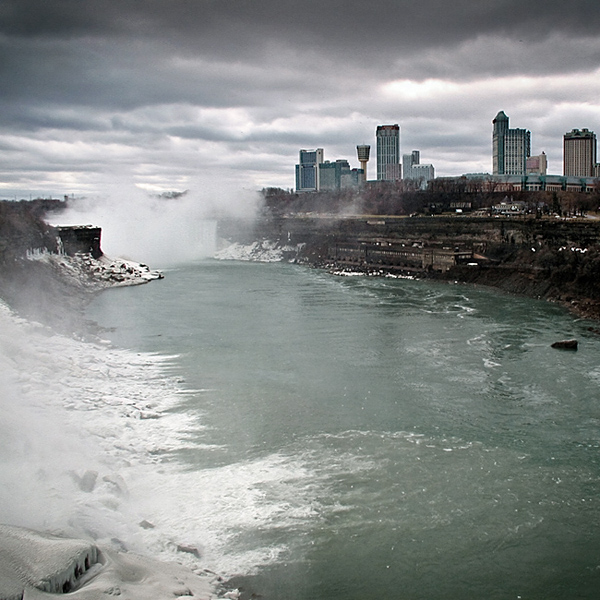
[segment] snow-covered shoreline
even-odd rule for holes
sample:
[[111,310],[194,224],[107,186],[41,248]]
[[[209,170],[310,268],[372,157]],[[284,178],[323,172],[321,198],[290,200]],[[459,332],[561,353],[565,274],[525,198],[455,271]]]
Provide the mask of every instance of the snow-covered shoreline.
[[19,527],[0,525],[0,598],[7,600],[40,599],[63,593],[82,600],[96,600],[110,596],[117,596],[129,600],[163,599],[178,597],[192,597],[201,600],[211,600],[216,586],[216,575],[206,572],[202,576],[177,563],[162,562],[139,554],[119,552],[103,544],[97,546],[84,540],[50,535]]
[[296,260],[304,246],[304,244],[293,245],[289,244],[283,244],[269,240],[264,240],[260,241],[256,241],[250,244],[233,243],[225,248],[215,253],[214,258],[218,260],[231,260],[257,262],[281,262],[286,260],[291,261]]
[[0,413],[0,436],[3,448],[0,472],[0,530],[0,599],[47,598],[50,591],[69,591],[69,595],[86,600],[97,600],[115,595],[132,600],[163,599],[185,596],[206,600],[236,593],[225,589],[221,579],[207,567],[206,557],[190,553],[200,542],[185,530],[165,526],[151,506],[141,506],[141,501],[162,489],[169,480],[157,456],[178,446],[178,436],[191,425],[187,416],[169,411],[186,393],[170,375],[169,357],[138,354],[64,336],[47,327],[20,317],[0,300],[0,388],[4,397]]
[[52,269],[61,280],[76,287],[91,291],[97,291],[112,287],[136,285],[163,278],[162,271],[153,271],[145,264],[122,259],[111,259],[104,255],[97,259],[93,258],[90,254],[77,254],[73,256],[37,251],[31,251],[26,255],[29,260],[45,263]]
[[[0,299],[0,383],[4,398],[0,419],[5,453],[0,466],[2,493],[0,524],[0,599],[42,599],[63,591],[83,600],[97,600],[111,596],[135,600],[193,597],[202,600],[237,595],[223,588],[222,580],[189,553],[187,544],[177,542],[177,533],[149,524],[146,532],[129,500],[129,487],[118,473],[131,471],[135,461],[151,460],[150,440],[137,449],[133,439],[173,439],[174,435],[154,432],[178,417],[163,414],[170,398],[178,398],[179,389],[169,384],[168,369],[163,373],[164,357],[140,356],[106,347],[95,336],[90,343],[81,339],[87,330],[81,309],[94,293],[115,287],[138,285],[162,278],[162,273],[139,263],[81,254],[71,256],[43,251],[29,251],[25,259],[8,268],[3,279],[2,295],[10,296],[10,306]],[[122,450],[113,450],[111,442],[116,434],[121,438]],[[149,463],[148,476],[158,477]],[[178,432],[186,423],[174,423]],[[143,429],[136,438],[132,432]]]

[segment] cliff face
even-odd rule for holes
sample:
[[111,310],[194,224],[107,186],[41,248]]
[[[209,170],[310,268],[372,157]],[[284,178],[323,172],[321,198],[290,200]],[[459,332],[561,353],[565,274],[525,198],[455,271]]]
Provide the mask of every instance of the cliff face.
[[0,264],[6,264],[25,256],[28,250],[35,249],[46,249],[52,252],[57,252],[57,245],[56,234],[53,228],[43,221],[42,217],[43,213],[35,202],[0,202]]
[[600,221],[498,217],[498,218],[437,216],[419,217],[361,216],[350,217],[312,216],[273,217],[260,220],[250,235],[255,238],[286,239],[294,243],[309,241],[315,237],[326,237],[343,241],[362,239],[387,239],[413,242],[479,245],[483,247],[494,244],[530,245],[540,243],[544,245],[558,245],[573,244],[581,246],[600,244]]
[[[252,236],[254,240],[269,239],[285,244],[305,244],[299,259],[316,266],[337,268],[350,265],[354,269],[372,270],[377,269],[398,271],[406,268],[420,276],[491,286],[510,292],[564,303],[585,316],[600,318],[600,220],[497,217],[390,217],[382,216],[341,218],[313,216],[306,216],[265,218],[257,224]],[[425,261],[401,264],[399,248],[415,248],[444,255],[471,256],[469,260],[456,260],[438,269],[433,261],[426,269]],[[396,249],[396,256],[386,264],[384,259],[388,249]],[[369,263],[369,256],[377,255],[377,264]],[[346,254],[340,254],[339,248],[345,248]],[[374,247],[384,251],[371,252]]]
[[45,250],[52,253],[61,251],[70,256],[80,253],[90,254],[95,258],[100,258],[102,254],[101,245],[101,228],[91,226],[73,226],[53,227],[47,224],[44,219],[48,211],[57,211],[64,207],[64,203],[60,201],[42,200],[11,202],[4,201],[0,202],[0,263],[5,265],[11,262],[25,257],[28,251],[36,251]]
[[60,226],[55,229],[61,248],[67,255],[72,256],[78,253],[90,254],[93,258],[98,259],[103,255],[101,248],[101,228],[90,226]]

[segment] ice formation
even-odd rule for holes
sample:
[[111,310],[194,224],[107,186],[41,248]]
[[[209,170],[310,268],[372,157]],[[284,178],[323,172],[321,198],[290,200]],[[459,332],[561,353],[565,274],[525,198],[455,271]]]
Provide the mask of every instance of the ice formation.
[[262,262],[280,262],[286,260],[294,260],[305,244],[291,245],[282,245],[276,242],[264,240],[254,242],[248,245],[234,243],[216,253],[213,257],[220,260],[232,260]]
[[25,588],[32,588],[51,593],[66,593],[75,589],[85,574],[98,562],[99,555],[97,547],[82,540],[65,539],[40,533],[23,528],[0,525],[0,599],[5,600],[20,599],[24,597]]
[[93,258],[90,254],[83,253],[72,256],[36,251],[28,252],[28,259],[45,262],[59,275],[62,280],[69,282],[77,287],[82,287],[94,291],[110,287],[142,284],[164,277],[160,271],[150,270],[147,265],[122,259],[113,260],[104,255],[97,259]]
[[182,597],[191,597],[207,600],[213,597],[214,585],[210,577],[200,577],[181,565],[161,562],[132,553],[125,554],[106,549],[101,549],[83,540],[63,538],[40,533],[24,528],[0,525],[0,600],[30,600],[46,598],[48,594],[65,594],[83,600],[95,600],[112,596],[118,596],[132,600],[162,599]]

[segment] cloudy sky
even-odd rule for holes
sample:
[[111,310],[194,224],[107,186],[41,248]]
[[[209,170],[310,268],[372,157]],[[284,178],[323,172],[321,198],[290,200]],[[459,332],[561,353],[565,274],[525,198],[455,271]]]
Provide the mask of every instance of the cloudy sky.
[[[402,152],[420,149],[422,162],[433,163],[440,176],[491,171],[491,121],[500,109],[506,111],[511,125],[532,131],[532,153],[547,152],[550,173],[562,173],[562,134],[583,126],[600,133],[600,3],[596,0],[419,0],[301,0],[2,0],[0,7],[0,197],[97,193],[107,186],[125,182],[144,190],[182,190],[223,183],[248,189],[276,186],[292,189],[299,148],[324,147],[326,159],[345,158],[358,168],[355,147],[362,142],[374,146],[376,125],[400,123]],[[377,171],[372,157],[369,177]]]

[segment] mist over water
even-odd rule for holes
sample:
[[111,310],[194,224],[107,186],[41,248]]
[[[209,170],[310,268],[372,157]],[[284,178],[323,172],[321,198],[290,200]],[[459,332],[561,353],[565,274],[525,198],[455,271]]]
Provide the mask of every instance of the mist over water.
[[123,258],[146,263],[155,268],[182,264],[212,256],[216,249],[216,223],[219,218],[233,217],[250,225],[260,207],[261,199],[257,192],[241,190],[208,180],[192,181],[190,189],[178,197],[165,197],[139,189],[128,181],[118,182],[94,197],[73,199],[69,201],[70,209],[53,218],[52,225],[84,225],[89,224],[102,227],[102,248],[106,255],[112,258]]
[[0,522],[101,541],[119,538],[131,549],[143,550],[147,546],[138,536],[140,516],[128,473],[142,471],[157,464],[156,455],[171,449],[178,443],[170,431],[180,432],[185,428],[186,416],[163,417],[162,412],[179,399],[179,391],[169,372],[168,359],[149,355],[141,355],[78,341],[54,334],[45,327],[16,318],[3,304],[0,311],[2,330],[0,350],[2,397],[0,488]]

